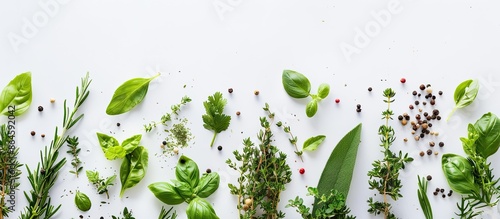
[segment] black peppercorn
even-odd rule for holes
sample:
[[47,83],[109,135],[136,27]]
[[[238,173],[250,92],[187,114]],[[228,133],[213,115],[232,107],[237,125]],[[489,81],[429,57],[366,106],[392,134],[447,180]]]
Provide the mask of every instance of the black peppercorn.
[[415,97],[417,95],[417,91],[413,91],[412,93]]
[[398,120],[401,120],[399,121],[403,120],[404,117],[401,115],[399,115],[398,118]]
[[186,160],[182,159],[180,161],[181,164],[185,164],[186,162]]
[[36,134],[36,132],[35,131],[31,131],[30,135],[31,134],[33,136],[37,135]]
[[115,124],[119,127],[122,125],[119,123]]
[[436,188],[436,190],[434,191],[439,192],[440,190],[440,188]]
[[441,95],[443,94],[443,91],[439,91],[438,94]]
[[446,198],[446,195],[444,194],[442,194],[442,198]]
[[436,118],[437,120],[441,120],[441,116],[436,116]]
[[443,142],[439,142],[439,146],[442,147],[444,146],[444,143]]
[[424,84],[421,84],[419,88],[421,89],[419,90],[424,90],[426,88]]
[[428,181],[432,180],[432,176],[430,175],[429,175],[426,177]]
[[421,103],[417,100],[413,103],[415,103],[415,105],[419,105]]
[[163,145],[167,145],[167,142],[165,141],[162,142]]
[[222,150],[222,146],[219,145],[217,148],[220,152]]
[[228,91],[229,93],[233,93],[233,88],[229,88]]
[[371,92],[373,90],[372,87],[368,87],[368,91]]
[[409,109],[412,110],[414,109],[414,106],[413,105],[409,105]]
[[438,192],[433,192],[433,193],[436,197],[438,194]]
[[359,108],[355,110],[359,113],[360,111],[361,113],[361,109]]
[[423,115],[426,117],[428,116],[428,113],[426,112],[425,111]]
[[444,193],[445,190],[442,188],[440,190],[441,193]]
[[406,120],[410,120],[410,116],[408,115],[406,115],[405,118]]
[[426,153],[422,151],[418,154],[423,157],[425,154]]
[[433,111],[433,115],[437,115],[435,116],[439,115],[439,110],[435,109]]
[[359,104],[358,103],[356,107],[358,108],[356,109],[361,109],[361,105]]
[[207,169],[206,172],[207,173],[211,173],[211,169]]
[[432,155],[432,150],[428,149],[427,151],[427,155]]
[[423,134],[422,132],[420,135],[421,138],[424,138],[425,136],[424,132]]
[[422,103],[424,106],[427,105],[427,102],[423,101]]
[[38,106],[38,111],[40,111],[40,112],[44,110],[43,106]]

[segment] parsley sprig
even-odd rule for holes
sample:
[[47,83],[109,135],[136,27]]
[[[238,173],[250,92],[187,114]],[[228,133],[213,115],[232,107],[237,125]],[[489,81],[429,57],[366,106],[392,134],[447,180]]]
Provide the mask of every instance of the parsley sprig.
[[216,138],[217,134],[221,132],[226,130],[229,126],[231,118],[230,116],[223,113],[225,105],[226,105],[227,101],[220,92],[217,92],[213,95],[208,97],[207,101],[203,102],[206,112],[202,117],[204,123],[203,125],[205,129],[215,131],[210,145],[212,147]]

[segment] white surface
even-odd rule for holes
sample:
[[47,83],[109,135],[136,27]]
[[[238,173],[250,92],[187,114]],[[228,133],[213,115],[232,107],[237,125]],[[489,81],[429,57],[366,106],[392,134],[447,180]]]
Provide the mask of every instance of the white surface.
[[[453,107],[452,93],[458,83],[469,78],[479,78],[482,82],[481,92],[473,105],[457,112],[450,122],[436,122],[435,127],[441,134],[436,141],[444,141],[447,145],[438,152],[462,153],[459,137],[466,135],[466,125],[489,111],[500,113],[498,103],[500,34],[499,3],[495,1],[342,1],[249,1],[239,0],[181,1],[59,1],[50,7],[48,16],[42,6],[47,0],[33,1],[3,1],[0,6],[0,83],[2,87],[17,74],[27,71],[33,72],[33,104],[28,113],[18,118],[17,128],[21,162],[34,167],[38,161],[38,151],[49,144],[55,127],[61,124],[63,99],[74,100],[74,87],[88,70],[93,80],[90,97],[82,108],[85,118],[71,134],[79,136],[83,148],[81,156],[86,170],[96,169],[107,175],[119,172],[119,161],[107,161],[98,145],[95,132],[112,133],[119,140],[141,132],[142,125],[152,120],[157,120],[186,94],[194,100],[181,113],[189,119],[195,140],[191,147],[181,152],[194,159],[202,170],[209,168],[220,173],[223,178],[218,191],[209,198],[219,216],[224,219],[237,218],[235,199],[229,194],[227,183],[236,181],[237,174],[224,163],[234,149],[240,149],[243,137],[254,137],[258,130],[258,117],[263,115],[261,108],[267,101],[280,119],[289,123],[300,144],[311,135],[326,134],[327,139],[318,151],[304,154],[304,163],[297,160],[284,134],[276,129],[276,144],[290,156],[289,163],[293,170],[293,179],[282,196],[280,208],[286,212],[288,218],[300,218],[292,209],[284,209],[288,199],[306,193],[305,186],[315,186],[328,157],[338,140],[359,122],[363,122],[362,138],[348,201],[353,214],[360,218],[375,218],[368,214],[366,201],[374,192],[368,190],[367,175],[373,161],[381,158],[377,133],[381,112],[385,106],[381,99],[381,90],[392,86],[397,92],[394,110],[397,115],[405,112],[413,99],[410,93],[421,83],[429,83],[446,94],[438,100],[437,106],[445,117]],[[177,159],[155,156],[166,133],[155,132],[144,135],[142,142],[150,150],[150,166],[146,178],[137,186],[127,191],[124,198],[118,198],[119,185],[112,187],[109,204],[98,205],[105,198],[96,194],[85,177],[76,178],[68,172],[70,166],[65,167],[51,193],[55,204],[64,204],[56,218],[75,218],[82,214],[87,218],[115,215],[125,206],[131,208],[137,218],[156,218],[162,205],[146,187],[149,183],[174,179],[174,167]],[[402,174],[404,197],[394,205],[394,212],[402,218],[423,218],[416,194],[417,174],[434,176],[428,190],[438,187],[449,189],[441,172],[440,156],[418,158],[418,151],[427,149],[423,140],[417,144],[411,139],[406,145],[401,142],[404,137],[411,138],[408,126],[404,130],[394,121],[398,138],[393,150],[401,149],[417,159]],[[293,69],[308,75],[315,89],[323,81],[333,86],[330,96],[320,104],[318,114],[310,120],[304,114],[305,101],[288,98],[281,85],[282,69]],[[144,102],[130,113],[118,116],[106,116],[105,109],[115,89],[123,82],[134,77],[147,77],[161,71],[162,77],[154,81]],[[220,134],[215,144],[225,146],[222,152],[208,146],[213,134],[202,127],[203,101],[216,91],[222,91],[228,99],[227,113],[233,117],[229,130]],[[444,199],[432,196],[429,192],[436,218],[452,218],[459,195]],[[74,205],[72,193],[76,188],[90,195],[95,206],[87,213],[78,212]],[[371,27],[368,38],[355,44],[358,28],[364,32],[366,26]],[[357,46],[356,54],[345,56],[340,47],[346,44]],[[500,155],[496,154],[491,159],[495,174],[500,176]],[[373,14],[383,13],[393,11],[390,18],[380,23]],[[26,202],[19,193],[15,219]],[[33,23],[34,16],[39,21],[38,26],[23,34],[23,29]],[[29,136],[31,130],[48,135],[45,139]],[[30,189],[24,172],[20,191]],[[17,46],[11,43],[13,35],[26,39]],[[186,204],[175,207],[184,219]],[[362,114],[355,113],[355,106],[362,103]],[[297,174],[300,167],[306,168],[306,175]],[[46,107],[42,114],[37,111],[38,104]],[[213,5],[225,6],[227,11],[217,10]],[[407,84],[399,84],[400,77],[406,77]],[[230,95],[225,91],[231,86],[235,92]],[[52,97],[57,100],[53,106],[48,101]],[[257,97],[252,94],[256,89],[261,93]],[[341,98],[340,104],[333,103],[335,98]],[[241,117],[234,116],[236,111],[242,111]],[[369,86],[374,88],[373,93],[366,92]]]

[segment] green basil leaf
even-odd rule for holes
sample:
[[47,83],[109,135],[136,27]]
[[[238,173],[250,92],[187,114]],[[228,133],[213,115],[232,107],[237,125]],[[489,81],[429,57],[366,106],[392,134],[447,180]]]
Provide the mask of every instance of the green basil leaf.
[[183,198],[185,202],[189,203],[193,198],[195,198],[193,189],[191,187],[188,183],[182,182],[176,180],[172,180],[174,187],[179,195]]
[[120,196],[122,196],[125,191],[126,190],[138,184],[145,176],[148,165],[148,154],[147,149],[142,146],[139,146],[131,153],[125,156],[125,158],[122,163],[120,170],[120,179],[122,187],[121,188]]
[[139,135],[135,135],[123,141],[121,146],[123,147],[126,152],[126,154],[129,154],[133,151],[139,146],[142,136],[141,134],[137,134]]
[[[333,190],[337,190],[347,198],[349,191],[356,161],[357,153],[360,142],[361,136],[362,124],[360,123],[345,135],[338,143],[332,152],[324,168],[318,183],[317,189],[321,195],[326,194]],[[315,198],[313,206],[313,214],[320,207],[318,203],[322,200]]]
[[118,141],[113,137],[102,133],[96,133],[99,141],[100,146],[104,153],[106,153],[107,149],[115,146],[119,146],[120,145]]
[[199,170],[197,165],[194,161],[187,157],[183,155],[180,158],[176,167],[176,176],[179,181],[187,183],[192,187],[190,188],[194,188],[198,185],[199,181],[199,174],[200,176]]
[[324,135],[319,135],[310,138],[305,141],[303,145],[303,150],[312,151],[316,150],[321,143],[325,140],[326,136]]
[[220,181],[220,177],[218,173],[212,172],[211,173],[205,174],[202,176],[198,185],[194,190],[194,193],[198,196],[202,198],[206,198],[212,194],[218,189]]
[[467,80],[458,85],[457,87],[454,94],[454,98],[456,105],[457,108],[462,108],[471,104],[477,96],[479,88],[479,81],[477,80]]
[[321,99],[325,99],[329,94],[330,90],[330,86],[328,84],[324,83],[322,83],[318,88],[318,94],[317,94]]
[[177,191],[174,186],[169,183],[165,182],[156,182],[158,183],[153,183],[148,186],[150,190],[159,200],[168,205],[176,205],[180,204],[184,202],[184,200]]
[[87,195],[77,190],[75,195],[75,199],[74,200],[76,205],[78,209],[82,211],[86,211],[90,210],[91,206],[91,201]]
[[150,78],[137,78],[131,79],[125,82],[117,88],[105,112],[109,115],[117,115],[125,113],[131,110],[137,105],[142,102],[148,91],[149,83],[154,79],[159,76],[159,74]]
[[292,70],[284,70],[282,76],[282,83],[286,92],[292,97],[295,98],[304,98],[309,96],[310,95],[311,85],[308,79],[302,74]]
[[473,168],[467,159],[461,156],[454,154],[444,154],[442,157],[442,167],[446,180],[447,178],[448,183],[452,190],[457,192],[461,194],[472,194],[474,193],[479,194],[479,189],[475,183],[474,184]]
[[123,158],[126,156],[126,152],[124,148],[121,146],[115,146],[108,148],[105,153],[105,157],[109,160],[114,160],[118,158]]
[[0,95],[0,113],[4,115],[10,115],[9,106],[14,106],[15,108],[14,115],[17,116],[21,115],[26,112],[31,104],[32,100],[32,91],[31,72],[27,72],[20,74],[10,81],[8,85],[4,88]]
[[207,219],[218,219],[220,218],[216,215],[215,211],[210,203],[205,200],[201,198],[196,198],[190,202],[188,206],[186,211],[188,219],[202,219],[200,218]]
[[463,149],[466,154],[470,156],[475,156],[477,150],[476,149],[476,142],[479,136],[479,135],[476,129],[473,124],[469,124],[468,127],[468,138],[462,137],[459,139],[462,141]]
[[99,180],[99,173],[96,171],[91,171],[87,170],[86,173],[86,175],[89,181],[93,183],[96,182],[100,181]]
[[476,143],[476,151],[482,155],[485,159],[490,156],[497,152],[500,146],[500,119],[495,115],[490,112],[483,115],[474,125],[475,130],[479,136],[475,143]]
[[314,99],[310,101],[306,106],[306,115],[309,117],[313,117],[316,113],[318,108],[318,104],[316,99]]

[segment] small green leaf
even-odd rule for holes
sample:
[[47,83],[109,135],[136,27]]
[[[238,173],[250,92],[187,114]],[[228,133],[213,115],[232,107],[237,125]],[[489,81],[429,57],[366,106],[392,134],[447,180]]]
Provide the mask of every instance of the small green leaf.
[[176,205],[180,204],[184,202],[184,200],[177,191],[174,186],[169,183],[165,182],[159,182],[151,184],[148,187],[150,190],[159,200],[168,205]]
[[190,202],[186,211],[186,212],[188,219],[219,219],[210,203],[205,200],[201,198],[195,198],[194,200]]
[[87,170],[86,173],[86,175],[88,179],[91,183],[94,183],[99,181],[99,173],[96,171],[91,171]]
[[118,141],[113,137],[102,133],[96,133],[99,141],[100,146],[104,153],[106,153],[107,149],[115,146],[119,146],[120,145]]
[[306,106],[306,115],[309,117],[313,117],[316,113],[318,108],[318,104],[316,99],[314,99],[310,101]]
[[128,189],[133,187],[139,183],[145,176],[148,165],[148,154],[147,149],[142,146],[139,146],[131,153],[125,156],[125,158],[122,163],[120,170],[120,179],[122,187],[121,188],[120,196],[123,196],[124,192]]
[[16,76],[15,78],[10,81],[8,85],[4,88],[0,94],[0,113],[7,116],[11,114],[9,106],[15,107],[14,115],[19,116],[26,112],[31,104],[32,100],[32,87],[31,72],[26,72]]
[[142,102],[148,91],[149,84],[153,79],[157,78],[160,74],[158,74],[150,78],[137,78],[131,79],[125,82],[117,88],[105,112],[109,115],[117,115],[125,113],[131,110],[137,105]]
[[[320,194],[327,194],[333,190],[337,190],[346,197],[348,196],[350,186],[354,170],[354,166],[356,162],[357,153],[360,142],[361,136],[362,124],[360,123],[343,137],[336,146],[332,152],[324,168],[318,183],[317,188]],[[313,207],[313,213],[316,212],[317,204],[320,200],[316,198]]]
[[126,154],[129,154],[133,151],[139,146],[142,136],[141,134],[137,134],[139,135],[135,135],[123,141],[121,146],[123,147],[126,152]]
[[122,146],[115,146],[108,148],[105,153],[105,157],[109,160],[113,160],[119,158],[124,158],[126,155],[127,154],[125,150]]
[[454,95],[455,106],[451,113],[449,114],[448,119],[451,118],[452,115],[457,109],[465,107],[471,104],[475,99],[478,93],[479,89],[479,81],[477,80],[467,80],[459,84],[455,90]]
[[284,70],[282,76],[282,83],[286,92],[292,97],[295,98],[304,98],[309,96],[310,95],[311,85],[308,79],[302,74],[292,70]]
[[90,210],[91,206],[91,201],[87,195],[77,190],[75,196],[75,203],[78,209],[82,211],[86,211]]
[[210,172],[212,173],[205,174],[202,176],[198,185],[194,190],[194,193],[198,196],[202,198],[206,198],[212,194],[217,190],[219,186],[220,180],[219,174],[214,172]]
[[476,144],[476,148],[477,152],[481,154],[485,159],[490,156],[497,152],[500,146],[500,119],[493,113],[490,112],[483,115],[474,125],[475,130],[479,136],[475,142]]
[[317,94],[321,99],[325,99],[329,94],[330,90],[330,86],[328,84],[324,83],[322,83],[318,88],[318,94]]
[[320,144],[325,140],[326,136],[324,135],[319,135],[310,138],[305,141],[303,145],[303,150],[309,151],[313,151],[317,149]]
[[199,181],[199,170],[197,165],[194,161],[187,157],[183,155],[180,158],[176,167],[176,176],[179,181],[187,183],[193,188],[194,188],[198,185]]

